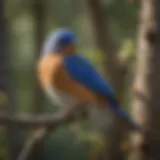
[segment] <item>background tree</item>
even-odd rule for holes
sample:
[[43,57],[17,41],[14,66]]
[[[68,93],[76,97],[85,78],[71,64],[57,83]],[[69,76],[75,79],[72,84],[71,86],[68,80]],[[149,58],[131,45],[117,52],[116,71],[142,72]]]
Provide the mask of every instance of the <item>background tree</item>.
[[[40,56],[43,43],[45,31],[45,10],[45,3],[44,1],[34,0],[36,1],[32,1],[31,4],[32,11],[34,18],[34,29],[35,51],[35,63],[33,71],[33,73],[35,80],[35,87],[33,105],[33,112],[37,114],[38,113],[44,113],[45,111],[44,96],[42,92],[42,90],[38,81],[36,71],[36,65],[37,61]],[[32,159],[37,159],[41,160],[44,159],[44,142],[43,138],[40,142],[39,140],[34,147],[31,155]]]
[[[101,50],[104,58],[104,62],[103,67],[105,68],[106,74],[105,74],[109,80],[115,90],[117,96],[120,100],[122,105],[124,104],[126,88],[126,84],[128,76],[128,72],[127,67],[125,63],[119,59],[119,53],[117,48],[116,50],[116,45],[110,33],[110,29],[108,23],[108,18],[107,11],[105,15],[104,9],[104,5],[103,7],[102,1],[96,0],[84,0],[85,2],[87,11],[90,16],[91,24],[93,31],[93,36],[99,49]],[[109,126],[111,128],[107,129],[107,150],[104,154],[108,153],[105,157],[105,154],[103,157],[114,160],[121,159],[123,159],[123,157],[121,149],[121,145],[122,137],[124,134],[124,127],[123,129],[124,122],[121,121],[121,125],[120,126],[120,121],[121,119],[115,115],[113,124]]]
[[[0,2],[0,34],[1,32],[0,40],[1,44],[0,42],[0,106],[1,112],[6,112],[11,115],[18,111],[17,110],[15,99],[15,88],[13,88],[13,76],[11,70],[11,66],[9,44],[9,35],[7,29],[7,24],[4,6],[4,1],[2,0]],[[23,143],[23,136],[19,128],[16,127],[12,125],[7,128],[8,148],[9,153],[8,156],[10,160],[16,160]]]
[[136,57],[136,65],[134,87],[133,99],[133,103],[132,112],[133,116],[138,123],[146,128],[146,132],[142,133],[136,133],[132,135],[132,148],[131,153],[129,159],[132,160],[146,160],[153,159],[157,160],[160,159],[159,150],[160,141],[159,132],[159,128],[160,106],[159,108],[160,102],[160,89],[159,84],[160,78],[159,74],[160,60],[159,62],[160,56],[159,52],[160,50],[159,44],[160,42],[160,19],[159,15],[160,11],[160,0],[140,0],[140,15],[138,41],[138,45]]

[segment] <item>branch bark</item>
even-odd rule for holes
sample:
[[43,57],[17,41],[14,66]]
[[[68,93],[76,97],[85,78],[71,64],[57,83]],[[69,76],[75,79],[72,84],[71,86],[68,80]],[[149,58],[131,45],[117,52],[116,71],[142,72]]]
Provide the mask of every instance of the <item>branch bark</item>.
[[[43,115],[25,115],[21,113],[18,115],[9,115],[2,113],[0,113],[0,124],[3,125],[12,125],[17,126],[23,128],[34,128],[45,127],[49,127],[53,128],[58,125],[61,124],[67,123],[74,120],[74,119],[76,120],[77,118],[74,113],[75,109],[80,106],[78,104],[78,106],[71,108],[66,109],[68,110],[58,112],[53,115],[47,115],[49,114]],[[84,117],[86,116],[85,114]]]

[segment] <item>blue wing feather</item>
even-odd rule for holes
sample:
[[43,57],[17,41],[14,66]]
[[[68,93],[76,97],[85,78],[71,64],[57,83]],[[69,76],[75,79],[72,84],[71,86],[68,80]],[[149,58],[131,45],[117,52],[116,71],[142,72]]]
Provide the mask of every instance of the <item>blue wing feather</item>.
[[83,57],[77,54],[78,55],[66,56],[64,60],[65,66],[69,75],[75,80],[82,84],[87,88],[95,92],[100,95],[104,96],[110,104],[111,105],[115,107],[119,107],[119,104],[117,100],[113,90],[110,86],[108,82],[103,79],[100,75],[93,67],[89,62],[88,60],[87,60]]
[[73,56],[66,56],[65,59],[65,66],[70,76],[75,80],[76,80],[88,88],[97,92],[105,96],[105,95],[113,93],[113,90],[111,88],[103,79],[96,71],[88,61],[84,58],[79,55],[75,55]]

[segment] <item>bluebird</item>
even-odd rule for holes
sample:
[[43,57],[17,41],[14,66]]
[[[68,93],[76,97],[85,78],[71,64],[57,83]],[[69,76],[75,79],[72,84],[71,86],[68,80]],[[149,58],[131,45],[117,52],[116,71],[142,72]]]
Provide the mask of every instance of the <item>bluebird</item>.
[[76,45],[77,41],[76,36],[73,32],[67,29],[60,29],[55,32],[51,33],[51,34],[46,40],[43,47],[42,54],[38,62],[38,70],[39,74],[38,74],[41,86],[50,98],[58,105],[62,107],[73,106],[77,105],[82,102],[86,103],[95,104],[99,106],[105,107],[109,107],[119,116],[123,117],[131,122],[131,117],[127,113],[123,111],[117,98],[112,88],[108,82],[102,78],[102,77],[96,70],[88,60],[81,55],[77,53]]

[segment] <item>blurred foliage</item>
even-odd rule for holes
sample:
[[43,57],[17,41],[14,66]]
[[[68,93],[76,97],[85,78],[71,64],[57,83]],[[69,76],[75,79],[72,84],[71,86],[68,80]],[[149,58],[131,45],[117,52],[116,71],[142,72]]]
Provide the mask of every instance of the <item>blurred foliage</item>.
[[76,160],[74,159],[81,160],[88,156],[89,146],[87,143],[83,143],[77,144],[76,141],[75,136],[70,130],[65,127],[59,129],[46,138],[45,153],[45,158],[46,160],[50,160],[54,158],[53,157],[56,159],[63,159]]
[[[0,134],[0,159],[3,160],[7,160],[8,158],[6,147],[6,143],[5,134],[1,132],[0,131],[1,136]],[[1,129],[1,128],[0,127],[0,129]]]
[[99,67],[101,64],[103,60],[103,56],[101,52],[96,48],[82,48],[81,50],[80,48],[80,53],[84,55],[83,56],[90,60],[92,64]]
[[8,97],[7,96],[4,92],[0,92],[0,107],[6,107],[8,103]]
[[[118,40],[122,42],[122,38],[127,37],[131,37],[135,38],[136,29],[137,21],[138,10],[135,6],[130,4],[127,0],[120,0],[122,1],[114,0],[110,0],[110,2],[107,6],[107,4],[103,7],[105,7],[106,15],[108,17],[109,21],[113,26],[113,33]],[[106,3],[108,2],[107,0]]]
[[126,40],[125,40],[122,46],[122,47],[119,52],[119,57],[121,61],[125,63],[129,62],[131,58],[132,58],[135,51],[135,48],[133,40],[128,39]]

